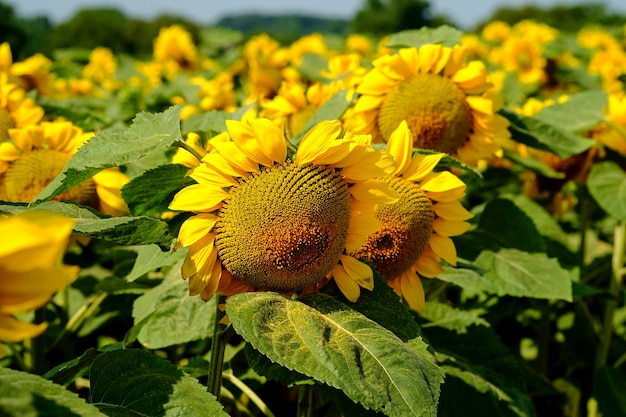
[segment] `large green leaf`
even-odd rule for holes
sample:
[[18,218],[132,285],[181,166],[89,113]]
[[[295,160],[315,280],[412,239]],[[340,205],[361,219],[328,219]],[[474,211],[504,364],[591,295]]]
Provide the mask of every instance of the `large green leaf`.
[[474,262],[475,266],[485,271],[483,275],[473,270],[461,268],[444,268],[444,272],[436,277],[441,280],[452,283],[472,291],[482,291],[499,295],[545,299],[572,300],[572,284],[569,273],[559,265],[555,259],[539,253],[528,253],[515,249],[504,248],[496,252],[484,249]]
[[172,266],[162,283],[153,288],[135,300],[132,313],[137,329],[137,338],[144,346],[154,349],[192,341],[211,336],[214,326],[217,297],[213,297],[209,302],[204,302],[199,296],[189,297],[188,282],[182,279],[180,274],[181,258],[178,263]]
[[603,417],[621,417],[626,415],[626,376],[622,370],[603,366],[596,371],[593,378],[593,394],[598,402],[598,407],[601,412]]
[[170,362],[146,351],[135,349],[125,349],[104,353],[93,362],[89,375],[91,387],[89,401],[110,416],[144,416],[191,417],[195,416],[202,417],[208,416],[227,417],[221,405],[197,380],[185,374]]
[[458,44],[463,32],[450,26],[445,25],[435,28],[423,27],[419,29],[402,31],[391,35],[386,46],[393,48],[413,47],[418,48],[425,44],[441,44],[445,46],[451,47]]
[[95,407],[63,387],[36,375],[0,367],[0,415],[7,417],[18,417],[33,416],[102,417],[106,416]]
[[182,122],[182,126],[181,126],[183,133],[194,132],[222,132],[226,131],[226,125],[225,121],[232,118],[232,113],[214,110],[209,112],[192,115]]
[[436,326],[455,331],[459,334],[463,334],[467,332],[468,327],[476,325],[485,326],[490,326],[489,322],[479,316],[485,312],[481,310],[463,310],[455,308],[447,304],[427,300],[424,311],[420,313],[420,317],[429,321],[429,323],[422,324],[422,328],[426,328]]
[[570,96],[567,101],[544,107],[534,117],[544,122],[558,127],[561,129],[574,133],[582,133],[587,131],[592,128],[600,122],[604,120],[603,109],[608,105],[608,100],[606,92],[599,90],[588,90]]
[[443,373],[431,360],[398,338],[391,332],[342,303],[327,295],[317,294],[305,297],[301,301],[293,300],[272,292],[241,293],[227,299],[227,311],[235,330],[258,350],[275,362],[327,384],[342,390],[348,397],[370,409],[381,411],[390,416],[435,416]]
[[479,229],[489,234],[493,240],[503,247],[516,248],[528,252],[545,252],[546,249],[544,241],[534,224],[531,218],[518,208],[512,200],[503,198],[496,197],[487,203],[480,217],[479,225]]
[[186,255],[188,249],[184,248],[176,251],[164,251],[156,245],[144,245],[137,248],[137,257],[131,271],[126,278],[127,280],[131,282],[139,278],[149,272],[154,271],[159,268],[173,265],[180,262]]
[[180,164],[167,164],[151,169],[133,179],[122,188],[122,196],[128,206],[129,210],[132,215],[152,215],[157,216],[165,212],[175,193],[186,186],[196,182],[191,178],[186,176],[190,169]]
[[601,162],[593,166],[589,174],[588,182],[589,192],[599,205],[610,215],[622,221],[626,221],[626,174],[618,165],[613,162],[605,161],[607,162]]
[[48,201],[37,204],[33,204],[29,206],[13,204],[0,204],[0,212],[13,214],[26,211],[47,211],[64,215],[74,220],[74,234],[110,241],[125,245],[157,244],[165,246],[169,245],[173,239],[168,230],[167,224],[157,219],[142,216],[138,217],[123,216],[117,217],[106,217],[88,208],[69,203],[54,201]]
[[517,114],[511,111],[505,110],[501,110],[504,116],[508,118],[511,124],[510,129],[514,140],[532,147],[555,153],[558,157],[565,158],[579,154],[587,150],[595,143],[593,140],[581,137],[564,128],[549,121],[545,121],[536,117],[531,117]]
[[441,415],[453,417],[462,417],[476,415],[530,417],[535,416],[533,404],[526,391],[527,381],[523,372],[524,367],[519,358],[513,355],[501,341],[492,328],[481,326],[472,326],[463,334],[437,327],[424,328],[424,331],[431,342],[439,363],[447,375],[446,382],[442,387],[442,394],[440,410]]
[[350,105],[351,101],[347,99],[347,90],[341,90],[333,95],[330,99],[321,106],[306,123],[301,132],[296,135],[291,141],[294,145],[298,145],[306,133],[316,124],[322,121],[339,119],[344,113]]
[[34,201],[48,200],[66,191],[88,179],[103,169],[122,165],[136,160],[147,155],[164,150],[178,140],[182,140],[180,132],[180,114],[183,107],[173,106],[164,112],[156,114],[146,113],[141,113],[136,116],[131,127],[124,131],[116,131],[112,132],[102,131],[98,133],[79,149],[75,155],[69,160],[64,170],[45,188],[35,197]]

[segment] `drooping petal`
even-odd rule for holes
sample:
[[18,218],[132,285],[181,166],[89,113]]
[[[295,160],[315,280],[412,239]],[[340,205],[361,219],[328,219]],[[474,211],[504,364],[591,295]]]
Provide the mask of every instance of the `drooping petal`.
[[[261,149],[258,139],[252,126],[252,122],[241,122],[233,120],[226,120],[227,129],[233,141],[243,154],[252,161],[265,166],[273,166],[273,161]],[[275,125],[274,128],[278,129]]]
[[251,128],[254,132],[256,137],[259,142],[259,149],[273,162],[284,163],[287,156],[287,149],[286,140],[283,134],[277,126],[268,119],[263,118],[250,121]]
[[309,163],[324,164],[330,165],[339,161],[349,153],[350,149],[350,141],[336,140],[341,131],[341,123],[336,119],[331,121],[324,121],[317,124],[306,133],[299,146],[296,156],[295,163],[301,165]]
[[402,174],[403,179],[410,182],[420,182],[428,175],[429,175],[439,162],[444,155],[445,154],[440,153],[428,155],[425,155],[417,153],[412,159]]
[[429,278],[433,278],[440,274],[444,272],[443,268],[439,262],[439,256],[437,256],[430,247],[427,247],[425,251],[420,255],[420,257],[414,266],[420,276],[423,276]]
[[387,143],[387,152],[392,156],[395,163],[395,168],[391,173],[391,175],[400,176],[410,165],[412,157],[412,149],[413,139],[406,120],[402,120],[399,126],[391,135]]
[[36,324],[26,323],[18,320],[11,315],[4,314],[0,314],[0,340],[12,343],[16,343],[26,339],[29,339],[37,336],[43,333],[47,327],[47,323]]
[[460,235],[466,232],[470,228],[470,224],[468,222],[460,221],[452,221],[441,218],[437,218],[433,224],[433,230],[438,234],[445,237],[456,236]]
[[183,247],[190,246],[211,232],[219,217],[213,214],[198,214],[200,215],[193,216],[184,221],[179,230],[178,239]]
[[425,305],[425,295],[422,283],[420,277],[411,269],[410,269],[402,274],[400,278],[401,284],[402,295],[412,309],[420,312],[424,311]]
[[385,76],[379,69],[375,68],[364,76],[362,81],[356,90],[359,94],[376,96],[383,95],[394,88],[397,82],[397,81]]
[[224,199],[229,197],[229,193],[218,187],[201,184],[193,184],[182,189],[175,195],[169,207],[170,210],[181,211],[208,212],[214,211],[221,206]]
[[357,282],[354,281],[346,271],[344,267],[339,263],[332,268],[331,273],[336,283],[340,290],[348,300],[354,303],[357,301],[360,295],[360,287]]
[[[223,157],[234,169],[246,172],[255,172],[259,171],[259,162],[250,158],[233,142],[215,142],[215,150],[220,153]],[[221,171],[230,174],[230,172],[220,168]]]
[[203,183],[207,185],[212,185],[223,188],[237,185],[237,181],[231,175],[225,174],[217,169],[214,168],[205,163],[201,163],[190,171],[188,175],[199,183]]
[[365,242],[368,236],[374,233],[380,225],[380,221],[375,216],[376,205],[364,203],[352,198],[351,202],[350,219],[345,246],[348,253],[352,253],[359,249]]
[[393,190],[388,183],[379,179],[371,179],[352,185],[349,189],[353,197],[361,201],[373,204],[383,204],[396,202],[400,197],[397,191]]
[[420,185],[423,190],[427,192],[428,197],[435,201],[444,202],[453,200],[457,200],[463,196],[467,185],[457,177],[448,171],[444,171],[436,174],[424,180]]
[[373,272],[370,266],[354,258],[354,257],[341,254],[340,260],[347,274],[362,287],[371,291],[374,287]]
[[434,234],[429,241],[429,245],[435,253],[443,259],[450,264],[454,266],[456,265],[457,257],[456,249],[452,240],[448,237],[441,236]]
[[440,202],[433,205],[433,209],[438,216],[447,220],[454,221],[462,221],[471,219],[473,216],[470,212],[466,210],[458,200],[453,200],[446,202]]

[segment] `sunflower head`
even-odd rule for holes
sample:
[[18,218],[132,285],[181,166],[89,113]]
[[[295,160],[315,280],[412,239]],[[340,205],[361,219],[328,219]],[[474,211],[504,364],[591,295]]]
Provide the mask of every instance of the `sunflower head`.
[[255,289],[273,290],[289,293],[319,286],[332,277],[349,300],[356,301],[361,287],[372,289],[374,275],[368,266],[349,255],[363,243],[368,233],[373,232],[379,224],[373,213],[377,203],[396,201],[396,193],[386,183],[372,179],[377,175],[384,175],[390,162],[382,153],[371,148],[364,137],[341,138],[341,124],[337,121],[319,123],[305,135],[293,159],[287,158],[287,142],[280,129],[268,119],[254,119],[246,122],[226,121],[231,141],[215,141],[213,150],[205,156],[201,165],[193,169],[190,176],[198,182],[181,190],[175,197],[169,209],[191,211],[198,213],[183,223],[178,239],[180,246],[188,246],[189,250],[182,272],[184,278],[190,278],[190,292],[208,299],[215,293],[231,294],[235,291]]
[[485,65],[480,61],[465,63],[466,49],[459,46],[450,48],[439,45],[424,45],[418,49],[414,48],[401,49],[398,53],[383,56],[374,61],[374,68],[365,75],[357,90],[360,96],[347,122],[349,128],[360,133],[369,133],[379,140],[388,141],[401,122],[405,120],[413,135],[415,147],[453,154],[468,163],[475,164],[478,160],[490,157],[499,149],[499,140],[509,136],[506,119],[495,113],[501,104],[488,93],[492,86]]
[[412,138],[407,124],[404,120],[398,128],[393,132],[387,145],[387,151],[396,162],[394,170],[383,179],[401,196],[396,202],[378,205],[375,215],[381,224],[376,231],[370,234],[364,244],[353,254],[356,257],[370,260],[385,279],[408,303],[414,309],[420,311],[424,308],[425,296],[419,277],[433,278],[443,271],[438,261],[442,258],[450,264],[456,264],[456,251],[450,237],[463,233],[469,228],[469,223],[464,222],[472,216],[461,206],[458,200],[463,196],[465,184],[449,172],[433,172],[443,154],[419,155],[412,156]]

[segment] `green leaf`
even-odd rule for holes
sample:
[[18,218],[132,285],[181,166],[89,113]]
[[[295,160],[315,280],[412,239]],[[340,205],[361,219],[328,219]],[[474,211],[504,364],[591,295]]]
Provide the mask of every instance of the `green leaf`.
[[56,201],[47,201],[37,204],[31,204],[30,206],[9,204],[0,204],[0,212],[12,214],[29,211],[47,211],[64,215],[75,220],[74,229],[75,234],[105,240],[124,245],[137,245],[154,243],[168,247],[173,238],[169,233],[167,223],[148,217],[131,217],[127,216],[109,217],[96,212],[91,209],[73,204]]
[[155,245],[147,245],[141,246],[137,249],[137,257],[133,266],[133,268],[126,278],[127,281],[131,282],[139,278],[149,272],[154,271],[159,268],[173,265],[180,262],[186,256],[187,248],[179,249],[181,250],[163,252],[159,246]]
[[510,129],[514,140],[532,147],[554,153],[560,157],[565,158],[582,153],[591,147],[595,142],[590,139],[583,138],[548,121],[544,121],[536,117],[530,117],[517,114],[511,111],[501,110],[503,114],[511,123]]
[[66,386],[77,378],[88,372],[90,366],[95,359],[103,353],[96,349],[90,348],[82,355],[67,362],[61,364],[48,371],[43,377],[57,384]]
[[189,296],[188,282],[182,279],[180,273],[182,258],[173,266],[162,283],[151,289],[134,301],[132,315],[139,330],[136,337],[146,348],[155,349],[210,337],[214,326],[217,297],[213,297],[209,302],[205,302],[198,296]]
[[544,241],[534,224],[531,218],[518,208],[512,200],[496,197],[487,203],[480,217],[479,225],[479,229],[489,234],[493,240],[503,247],[514,248],[529,252],[545,252],[546,249]]
[[387,47],[394,48],[414,47],[417,48],[425,44],[441,44],[450,47],[459,44],[463,32],[450,26],[444,25],[435,28],[423,27],[419,29],[402,31],[391,35],[388,42]]
[[178,416],[182,417],[205,416],[228,417],[221,405],[197,380],[185,374],[170,362],[146,351],[135,349],[124,349],[105,353],[94,361],[90,370],[90,402],[111,416],[119,416],[136,415],[156,417],[163,416],[171,417]]
[[64,170],[45,188],[35,197],[34,201],[48,200],[70,189],[91,177],[103,169],[122,165],[136,160],[147,155],[164,150],[178,140],[182,140],[180,132],[180,115],[182,107],[174,106],[164,112],[156,114],[146,113],[141,113],[136,116],[131,127],[124,131],[116,131],[112,132],[100,131],[79,149],[75,155],[69,160]]
[[127,183],[121,190],[122,196],[128,206],[130,213],[134,215],[153,215],[157,216],[165,212],[175,193],[186,186],[193,184],[195,181],[185,175],[189,172],[189,168],[178,164],[169,164],[160,166],[149,170]]
[[540,160],[532,157],[523,157],[516,153],[505,149],[503,152],[505,157],[519,165],[547,178],[551,178],[560,179],[565,178],[565,174],[561,172],[557,172]]
[[603,110],[608,104],[607,92],[598,89],[585,91],[569,96],[567,101],[542,108],[534,117],[539,120],[557,127],[563,130],[574,133],[582,133],[588,131],[600,122],[604,120]]
[[8,417],[40,416],[95,417],[106,417],[97,408],[63,387],[36,375],[31,374],[6,368],[0,368],[0,415]]
[[300,133],[290,140],[294,145],[298,145],[306,133],[316,124],[323,121],[339,119],[351,104],[351,103],[347,98],[347,90],[344,89],[336,93],[316,111],[313,115],[307,122]]
[[190,132],[217,132],[217,133],[226,131],[226,120],[233,119],[231,113],[222,111],[213,110],[208,112],[192,115],[182,122],[182,131],[185,135]]
[[615,162],[605,161],[594,165],[589,173],[588,182],[589,192],[597,203],[610,215],[621,221],[626,221],[626,174]]
[[430,322],[421,325],[424,328],[436,326],[455,331],[459,334],[467,333],[467,328],[473,325],[490,327],[489,322],[479,316],[485,312],[481,310],[461,310],[453,307],[447,304],[430,301],[426,301],[425,310],[419,315]]
[[304,77],[310,80],[318,82],[325,82],[329,80],[320,73],[328,69],[328,60],[320,54],[311,53],[307,53],[302,56],[302,60],[300,66],[299,64],[298,70]]
[[442,387],[440,414],[460,417],[477,415],[530,417],[535,415],[533,404],[526,390],[527,377],[523,372],[524,366],[518,357],[512,355],[510,351],[502,342],[492,328],[481,326],[469,327],[467,333],[462,334],[439,327],[423,328],[437,356],[438,362],[447,375],[446,382]]
[[423,356],[386,329],[328,295],[316,294],[305,297],[301,301],[291,300],[279,294],[270,292],[236,294],[228,298],[226,308],[235,330],[254,347],[273,361],[343,391],[348,397],[369,409],[385,412],[388,416],[436,416],[439,388],[443,378],[441,370],[427,357]]
[[598,407],[601,412],[603,417],[621,417],[626,415],[626,383],[626,377],[622,371],[618,369],[603,366],[596,371],[593,378],[593,396],[598,400]]
[[438,279],[449,282],[472,291],[482,291],[499,295],[572,301],[572,284],[569,273],[559,265],[555,259],[549,258],[544,254],[531,254],[515,249],[502,249],[496,252],[487,250],[482,251],[474,263],[477,267],[486,271],[483,275],[471,269],[444,267],[444,273],[437,276]]

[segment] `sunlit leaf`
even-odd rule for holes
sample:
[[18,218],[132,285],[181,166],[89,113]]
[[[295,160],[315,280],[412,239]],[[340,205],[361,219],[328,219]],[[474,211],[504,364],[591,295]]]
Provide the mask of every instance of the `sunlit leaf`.
[[317,294],[305,297],[304,302],[293,300],[272,292],[241,293],[227,298],[227,311],[235,330],[257,349],[271,360],[317,380],[342,390],[350,398],[368,408],[381,411],[390,416],[436,416],[439,388],[442,381],[442,372],[431,360],[404,343],[392,333],[344,304],[327,295]]
[[35,201],[48,200],[66,191],[88,179],[103,169],[122,165],[136,160],[147,155],[164,150],[178,140],[182,140],[180,132],[180,115],[182,107],[174,106],[161,113],[156,114],[146,113],[141,113],[136,116],[131,127],[126,130],[110,132],[104,131],[99,132],[80,148],[75,155],[71,158],[63,171],[35,197]]
[[450,26],[443,25],[436,28],[423,27],[419,29],[402,31],[391,35],[386,46],[392,48],[414,47],[418,48],[423,45],[428,44],[441,44],[445,46],[451,47],[458,44],[463,32]]
[[590,194],[603,209],[612,216],[622,221],[626,221],[626,173],[618,165],[613,162],[606,161],[594,165],[589,173],[588,184]]
[[181,417],[206,416],[227,417],[220,403],[195,379],[185,374],[170,362],[149,352],[137,349],[123,349],[105,353],[96,359],[91,366],[89,377],[91,387],[89,400],[102,411],[111,416],[132,415],[158,417],[162,416]]
[[0,368],[0,415],[8,417],[41,416],[64,416],[105,417],[106,415],[98,410],[94,405],[89,404],[75,393],[71,392],[62,386],[58,385],[39,376],[6,368]]

